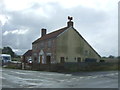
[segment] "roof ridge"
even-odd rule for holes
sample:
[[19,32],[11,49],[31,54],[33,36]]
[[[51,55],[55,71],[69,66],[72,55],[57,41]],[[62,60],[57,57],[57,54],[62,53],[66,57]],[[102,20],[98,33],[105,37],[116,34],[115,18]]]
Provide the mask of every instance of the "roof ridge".
[[[42,37],[39,38],[32,43],[33,44],[38,42],[42,40],[50,39],[51,38],[56,37],[61,33],[67,29],[69,27],[63,27],[63,28],[56,30],[47,34]],[[51,35],[51,36],[50,37],[50,35]]]
[[63,27],[63,28],[56,30],[47,34],[47,35],[55,32],[59,31],[63,29],[67,29],[69,27]]
[[[63,28],[53,31],[45,35],[45,36],[56,32],[60,31],[64,29],[67,29],[67,27],[63,27]],[[40,38],[42,38],[41,36]],[[44,36],[43,35],[43,37],[44,37]]]

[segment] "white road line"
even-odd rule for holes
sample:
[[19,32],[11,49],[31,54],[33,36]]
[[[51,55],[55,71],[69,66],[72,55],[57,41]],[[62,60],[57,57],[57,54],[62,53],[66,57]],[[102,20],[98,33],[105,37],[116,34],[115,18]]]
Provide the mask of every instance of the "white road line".
[[65,82],[72,82],[69,80],[67,81]]
[[23,75],[27,74],[27,73],[15,72],[17,74],[25,74]]
[[59,80],[60,82],[64,82],[66,80]]
[[80,79],[86,78],[84,77],[80,77]]
[[64,76],[73,76],[71,74],[67,74]]

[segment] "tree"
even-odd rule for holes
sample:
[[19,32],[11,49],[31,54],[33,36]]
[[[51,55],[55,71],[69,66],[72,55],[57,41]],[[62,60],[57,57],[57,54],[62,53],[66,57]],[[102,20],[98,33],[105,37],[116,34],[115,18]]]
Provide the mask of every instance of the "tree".
[[111,55],[107,58],[115,58],[115,57]]
[[12,49],[9,47],[5,47],[2,49],[2,53],[5,54],[10,54],[12,56],[10,57],[15,57],[16,56]]
[[116,57],[119,59],[120,59],[120,56]]

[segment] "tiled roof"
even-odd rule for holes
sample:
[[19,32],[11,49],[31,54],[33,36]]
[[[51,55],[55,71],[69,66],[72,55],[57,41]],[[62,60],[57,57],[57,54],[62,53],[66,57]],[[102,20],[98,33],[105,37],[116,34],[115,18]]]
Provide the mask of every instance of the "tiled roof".
[[25,52],[26,53],[22,56],[32,56],[32,50],[27,50],[29,51]]
[[57,37],[58,35],[65,31],[68,27],[63,27],[65,28],[62,28],[53,32],[50,33],[43,36],[44,37],[39,38],[32,43],[33,44],[40,42],[40,41],[49,39]]

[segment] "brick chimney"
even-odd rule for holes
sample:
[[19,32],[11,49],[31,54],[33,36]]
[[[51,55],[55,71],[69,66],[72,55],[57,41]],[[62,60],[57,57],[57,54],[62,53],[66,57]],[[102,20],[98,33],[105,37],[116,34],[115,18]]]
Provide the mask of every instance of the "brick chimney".
[[67,27],[68,27],[72,26],[72,28],[74,24],[72,20],[73,20],[73,17],[68,16],[68,20],[69,20],[67,23]]
[[41,30],[41,36],[42,38],[45,34],[46,35],[47,30],[43,28]]

